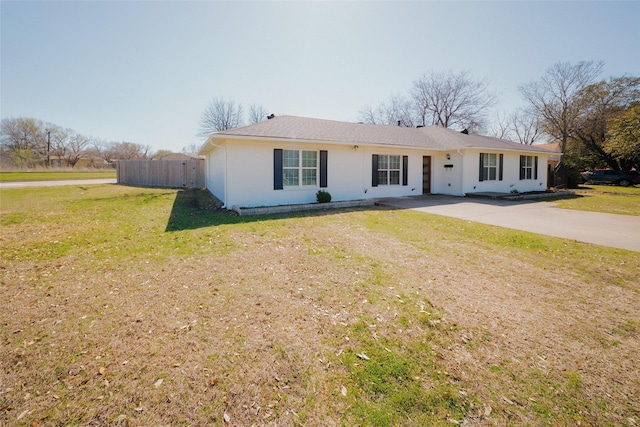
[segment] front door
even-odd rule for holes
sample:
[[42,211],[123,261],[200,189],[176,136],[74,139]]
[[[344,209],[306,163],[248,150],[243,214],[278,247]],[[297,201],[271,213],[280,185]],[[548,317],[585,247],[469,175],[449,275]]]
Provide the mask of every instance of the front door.
[[423,156],[423,183],[422,194],[431,194],[431,156]]

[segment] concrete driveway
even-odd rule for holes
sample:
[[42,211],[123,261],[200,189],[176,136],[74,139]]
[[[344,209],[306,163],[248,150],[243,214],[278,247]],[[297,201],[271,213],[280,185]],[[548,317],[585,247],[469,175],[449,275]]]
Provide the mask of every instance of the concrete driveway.
[[640,252],[640,216],[629,216],[555,208],[555,202],[541,201],[511,201],[476,199],[437,195],[396,198],[379,199],[380,204],[400,209],[408,209],[509,228],[600,245]]

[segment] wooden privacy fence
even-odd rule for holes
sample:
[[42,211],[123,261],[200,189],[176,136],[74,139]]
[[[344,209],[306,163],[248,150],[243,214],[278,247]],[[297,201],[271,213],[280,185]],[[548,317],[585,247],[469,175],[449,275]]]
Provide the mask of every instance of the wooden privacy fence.
[[154,187],[183,188],[205,188],[204,159],[194,159],[192,160],[122,160],[117,162],[117,180],[118,184]]

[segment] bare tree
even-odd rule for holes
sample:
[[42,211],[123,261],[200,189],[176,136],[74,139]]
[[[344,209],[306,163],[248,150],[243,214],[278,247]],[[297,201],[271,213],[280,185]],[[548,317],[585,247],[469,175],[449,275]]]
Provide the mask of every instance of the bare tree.
[[47,143],[45,125],[41,120],[21,117],[23,118],[6,118],[1,120],[0,127],[0,144],[2,151],[7,153],[7,154],[17,166],[30,166],[35,165],[43,161],[47,153]]
[[413,83],[411,93],[420,125],[438,125],[446,128],[453,127],[459,127],[468,129],[482,127],[485,123],[485,118],[489,108],[495,104],[496,96],[489,91],[487,80],[473,80],[467,71],[456,74],[451,71],[445,72],[433,72],[424,75]]
[[66,152],[64,156],[67,164],[74,167],[85,153],[85,151],[89,144],[90,138],[75,132],[72,132],[68,139],[68,142]]
[[111,156],[112,153],[110,149],[113,143],[110,142],[101,138],[92,138],[90,147],[87,150],[87,154],[93,158],[105,160],[108,163],[112,163],[113,159]]
[[151,146],[148,145],[144,146],[140,144],[130,142],[126,142],[113,142],[107,143],[107,148],[104,150],[102,155],[104,159],[111,163],[116,160],[129,160],[144,159],[149,157]]
[[404,97],[400,95],[394,94],[386,101],[381,102],[374,108],[369,106],[363,109],[359,112],[359,121],[372,124],[400,125],[402,126],[413,127],[416,123],[415,109],[412,100]]
[[498,113],[496,116],[496,120],[490,130],[493,137],[500,139],[511,139],[511,130],[509,122],[509,117],[502,116]]
[[264,106],[256,104],[251,104],[249,111],[249,115],[248,119],[250,124],[256,124],[263,121],[267,119],[267,111]]
[[67,148],[70,135],[74,132],[70,129],[66,129],[56,125],[49,123],[46,128],[48,135],[48,139],[50,142],[50,161],[58,166],[62,166],[62,162],[65,158],[67,153]]
[[238,127],[243,123],[243,110],[241,105],[231,100],[226,100],[219,98],[214,98],[204,111],[201,118],[198,136],[207,137],[214,133]]
[[539,117],[532,111],[525,109],[520,109],[513,113],[512,114],[509,119],[509,124],[512,131],[513,139],[522,144],[530,145],[534,144],[538,140],[539,140],[542,134],[542,123]]
[[543,122],[545,132],[560,141],[561,152],[565,153],[570,134],[580,112],[578,100],[584,90],[601,72],[604,66],[603,62],[584,61],[573,65],[567,62],[559,62],[548,68],[545,73],[538,81],[534,81],[520,87],[520,91]]

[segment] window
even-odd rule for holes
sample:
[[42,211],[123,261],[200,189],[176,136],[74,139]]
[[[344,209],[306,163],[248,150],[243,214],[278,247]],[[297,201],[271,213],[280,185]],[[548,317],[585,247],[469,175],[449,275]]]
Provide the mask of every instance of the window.
[[520,156],[520,180],[526,180],[537,179],[537,160],[538,160],[537,156]]
[[[372,187],[376,187],[379,185],[399,185],[408,186],[408,156],[390,155],[384,155],[372,154]],[[401,181],[401,171],[402,173],[402,184]]]
[[492,153],[485,153],[483,157],[482,172],[482,176],[483,180],[497,180],[497,155]]
[[479,160],[479,181],[503,180],[503,154],[485,153],[480,153]]
[[283,187],[312,186],[317,185],[318,159],[318,155],[317,151],[287,150],[283,150],[282,155],[282,165]]
[[319,188],[326,188],[328,185],[328,152],[325,150],[314,151],[286,150],[279,148],[274,148],[273,153],[273,186],[274,190],[282,190],[286,187],[298,187],[305,186],[312,187],[317,185],[319,180]]
[[401,164],[399,155],[378,155],[378,185],[400,185],[400,178]]

